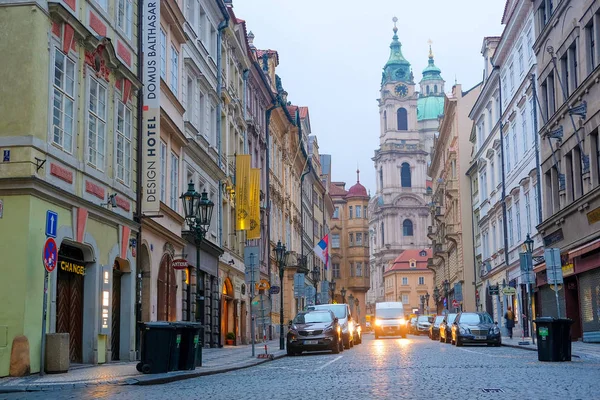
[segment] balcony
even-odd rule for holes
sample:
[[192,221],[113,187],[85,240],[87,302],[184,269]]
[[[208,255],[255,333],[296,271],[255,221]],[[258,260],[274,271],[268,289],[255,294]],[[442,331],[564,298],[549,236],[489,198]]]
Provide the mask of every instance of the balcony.
[[458,197],[459,184],[458,179],[451,179],[446,181],[446,192],[450,195],[454,197]]
[[370,287],[370,278],[368,277],[363,276],[361,277],[350,277],[347,281],[348,289],[353,290],[360,291],[364,291],[366,292]]

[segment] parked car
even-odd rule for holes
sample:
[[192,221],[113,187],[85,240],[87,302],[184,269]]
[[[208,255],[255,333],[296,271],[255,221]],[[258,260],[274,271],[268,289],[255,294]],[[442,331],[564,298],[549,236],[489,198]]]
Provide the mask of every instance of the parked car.
[[409,333],[414,335],[418,334],[415,332],[417,331],[416,327],[417,321],[417,317],[412,317],[410,320],[408,325],[409,325],[408,329]]
[[349,306],[348,304],[323,304],[321,305],[315,305],[307,307],[308,310],[328,310],[333,312],[335,316],[339,320],[339,324],[341,327],[344,348],[348,349],[354,346],[354,321],[353,321]]
[[433,316],[424,315],[422,316],[417,317],[416,326],[416,334],[419,335],[428,333],[430,327],[432,322],[433,322]]
[[495,323],[490,315],[486,312],[470,313],[472,312],[460,312],[452,325],[452,343],[457,346],[461,346],[465,343],[485,343],[488,345],[501,346],[501,333],[497,323]]
[[287,344],[286,349],[289,356],[300,354],[304,351],[314,351],[331,350],[335,355],[344,350],[343,346],[341,328],[338,320],[332,312],[328,310],[322,310],[320,311],[305,311],[297,314],[294,320],[290,321],[289,328],[287,335]]
[[434,321],[431,325],[429,331],[429,336],[431,340],[439,340],[440,334],[440,326],[444,319],[444,315],[439,315],[435,317]]
[[446,315],[444,319],[440,325],[439,331],[440,337],[439,335],[440,342],[449,343],[451,342],[452,332],[452,325],[455,319],[458,314],[454,313]]

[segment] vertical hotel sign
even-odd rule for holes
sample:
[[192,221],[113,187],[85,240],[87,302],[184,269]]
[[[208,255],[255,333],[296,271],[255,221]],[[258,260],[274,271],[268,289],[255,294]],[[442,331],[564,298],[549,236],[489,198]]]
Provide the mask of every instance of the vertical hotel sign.
[[257,168],[250,168],[250,191],[249,206],[250,210],[249,214],[250,222],[250,228],[247,234],[247,239],[260,239],[260,174],[261,170]]
[[235,184],[236,202],[236,230],[250,230],[250,181],[251,159],[251,155],[236,155],[236,180]]
[[160,145],[160,47],[159,39],[160,25],[160,0],[143,0],[143,86],[143,126],[142,160],[141,164],[143,179],[142,212],[158,212],[160,205]]

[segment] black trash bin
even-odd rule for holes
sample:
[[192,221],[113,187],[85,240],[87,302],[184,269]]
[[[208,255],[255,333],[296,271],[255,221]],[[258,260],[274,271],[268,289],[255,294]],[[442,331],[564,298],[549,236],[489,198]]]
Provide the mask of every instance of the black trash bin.
[[148,322],[142,324],[143,328],[141,342],[141,361],[136,365],[137,370],[146,374],[151,373],[164,373],[170,370],[171,351],[172,345],[175,341],[176,328],[167,322]]
[[542,317],[535,320],[536,326],[536,331],[538,342],[538,360],[555,362],[566,361],[571,361],[571,340],[570,327],[573,321],[569,319],[561,319],[550,317]]
[[199,334],[201,325],[199,323],[187,322],[177,322],[173,324],[177,329],[181,336],[179,352],[178,369],[181,370],[194,370],[196,366],[197,349],[198,349],[200,341]]
[[181,344],[183,332],[183,327],[178,323],[169,323],[175,329],[174,334],[173,341],[171,342],[170,353],[169,371],[175,371],[179,370],[179,362],[181,354]]

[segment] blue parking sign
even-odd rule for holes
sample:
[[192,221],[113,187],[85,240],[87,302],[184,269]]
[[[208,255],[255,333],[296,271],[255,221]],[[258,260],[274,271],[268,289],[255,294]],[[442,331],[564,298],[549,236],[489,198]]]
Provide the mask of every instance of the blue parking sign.
[[57,228],[58,216],[56,212],[49,210],[47,211],[46,222],[46,226],[45,233],[47,237],[51,237],[55,238],[57,233]]

